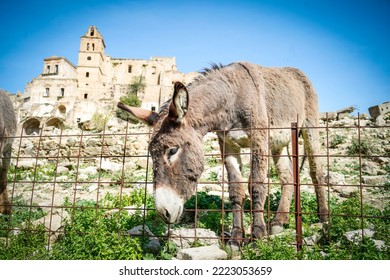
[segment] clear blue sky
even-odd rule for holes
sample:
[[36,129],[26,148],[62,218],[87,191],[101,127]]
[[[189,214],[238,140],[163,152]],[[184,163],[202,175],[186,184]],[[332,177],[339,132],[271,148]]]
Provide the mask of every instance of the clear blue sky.
[[309,76],[319,96],[320,111],[332,111],[355,104],[361,113],[366,113],[368,107],[390,100],[390,0],[384,0],[299,0],[287,1],[279,0],[237,1],[221,0],[175,1],[163,0],[147,1],[105,0],[27,1],[1,0],[0,5],[0,88],[12,92],[23,91],[26,84],[41,73],[43,68],[43,58],[54,55],[64,56],[76,65],[80,38],[87,30],[90,25],[96,25],[104,37],[106,45],[106,54],[116,58],[140,58],[147,59],[152,56],[175,56],[178,69],[183,72],[199,71],[213,62],[226,64],[236,61],[249,61],[266,66],[293,66],[301,69]]

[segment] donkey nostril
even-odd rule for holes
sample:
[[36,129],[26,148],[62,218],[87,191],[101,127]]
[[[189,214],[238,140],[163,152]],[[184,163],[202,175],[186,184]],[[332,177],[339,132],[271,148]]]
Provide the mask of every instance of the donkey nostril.
[[168,210],[166,208],[165,211],[165,216],[168,220],[170,217],[170,215]]

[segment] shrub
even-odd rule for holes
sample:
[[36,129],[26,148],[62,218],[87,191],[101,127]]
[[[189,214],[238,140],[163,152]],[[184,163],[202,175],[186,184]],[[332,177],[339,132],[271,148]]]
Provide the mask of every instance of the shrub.
[[342,136],[342,135],[337,134],[333,136],[330,141],[329,146],[331,148],[335,148],[339,145],[344,143],[346,139],[346,136]]
[[361,139],[353,138],[351,143],[352,144],[347,147],[347,151],[348,155],[353,156],[360,155],[358,154],[367,155],[371,155],[373,152],[373,150],[371,146],[368,142],[368,141]]
[[263,239],[255,241],[254,244],[250,244],[243,247],[242,259],[249,260],[286,260],[297,259],[296,247],[293,245],[295,241],[293,235],[284,235],[280,236],[276,236],[269,239]]
[[[195,213],[195,209],[198,209],[198,227],[210,229],[217,233],[217,234],[221,234],[224,230],[222,226],[222,209],[228,210],[230,207],[230,203],[223,201],[221,197],[215,195],[211,195],[206,192],[198,192],[196,196],[193,196],[185,203],[184,207],[190,211],[191,221],[193,218]],[[224,212],[224,225],[227,226],[231,225],[232,213],[228,212]]]
[[91,121],[92,125],[92,127],[98,131],[103,131],[105,128],[108,121],[110,120],[111,116],[112,115],[100,113],[99,112],[95,112],[92,117]]
[[30,224],[33,221],[45,216],[45,212],[39,207],[35,203],[32,208],[27,205],[31,204],[19,196],[14,197],[12,202],[13,206],[12,211],[12,216],[4,215],[0,215],[0,237],[4,237],[8,236],[10,230],[21,228],[26,224]]
[[49,253],[46,247],[47,242],[47,238],[45,229],[43,225],[34,226],[31,224],[22,226],[20,229],[18,234],[13,234],[9,236],[8,242],[2,243],[0,240],[0,259],[11,260],[28,260],[49,259]]

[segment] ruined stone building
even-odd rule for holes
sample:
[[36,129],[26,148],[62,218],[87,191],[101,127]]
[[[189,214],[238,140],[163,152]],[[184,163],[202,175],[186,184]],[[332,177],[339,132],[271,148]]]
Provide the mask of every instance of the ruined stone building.
[[126,93],[134,78],[144,77],[146,88],[138,96],[142,102],[142,108],[157,110],[161,104],[171,96],[173,89],[173,83],[178,80],[188,84],[198,73],[183,74],[177,70],[175,57],[152,57],[148,60],[142,59],[113,58],[105,53],[105,42],[103,37],[96,26],[91,26],[85,35],[81,37],[77,66],[64,57],[52,56],[44,59],[42,73],[27,84],[24,93],[18,97],[17,111],[18,121],[26,134],[38,132],[42,127],[68,125],[73,126],[91,119],[94,113],[113,112],[120,97]]

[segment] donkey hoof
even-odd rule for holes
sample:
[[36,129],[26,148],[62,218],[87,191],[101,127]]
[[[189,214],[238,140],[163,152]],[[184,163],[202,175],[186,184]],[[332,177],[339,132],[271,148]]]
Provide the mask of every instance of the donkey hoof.
[[252,237],[256,239],[260,239],[265,236],[267,235],[266,227],[265,225],[263,226],[253,226],[252,231]]
[[271,228],[270,234],[273,235],[275,235],[281,233],[283,230],[284,229],[282,225],[278,224],[274,224],[276,225],[272,225]]
[[11,207],[10,203],[4,203],[4,204],[0,206],[0,214],[6,215],[10,215],[11,213]]

